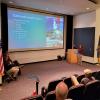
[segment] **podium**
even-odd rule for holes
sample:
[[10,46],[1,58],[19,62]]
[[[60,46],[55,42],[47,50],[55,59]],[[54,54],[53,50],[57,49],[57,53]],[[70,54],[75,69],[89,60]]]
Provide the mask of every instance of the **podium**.
[[77,49],[68,49],[67,54],[67,62],[70,63],[78,63],[77,55],[78,51]]

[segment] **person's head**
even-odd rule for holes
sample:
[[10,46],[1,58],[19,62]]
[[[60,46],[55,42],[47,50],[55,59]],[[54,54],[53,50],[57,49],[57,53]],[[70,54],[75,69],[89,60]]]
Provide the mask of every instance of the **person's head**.
[[66,97],[68,93],[68,87],[63,81],[57,84],[55,92],[56,92],[56,100],[64,100]]
[[89,77],[88,78],[92,76],[92,71],[89,69],[85,69],[84,71],[85,77]]

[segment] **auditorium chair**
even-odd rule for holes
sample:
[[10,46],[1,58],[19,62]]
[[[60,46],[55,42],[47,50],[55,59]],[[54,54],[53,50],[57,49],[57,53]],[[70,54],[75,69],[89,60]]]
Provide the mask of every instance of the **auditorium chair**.
[[56,100],[56,98],[55,91],[51,91],[47,93],[45,99],[46,100]]
[[83,92],[85,88],[85,85],[81,84],[78,84],[80,85],[70,87],[68,93],[67,98],[71,98],[73,100],[83,100]]
[[99,80],[100,80],[100,71],[97,71],[96,79]]
[[86,76],[84,74],[79,76],[78,75],[77,79],[80,84],[81,80]]
[[57,80],[56,80],[49,82],[48,86],[47,91],[48,92],[55,90],[56,87],[58,83],[62,81],[61,79]]
[[40,95],[36,95],[38,96],[31,96],[21,99],[22,100],[43,100],[43,97]]
[[88,83],[87,82],[84,92],[84,100],[100,100],[100,81],[98,80],[94,80],[96,81],[92,81]]
[[64,81],[65,83],[68,87],[69,88],[73,85],[70,77],[69,78],[65,78]]
[[96,79],[97,79],[97,76],[98,72],[96,71],[94,72],[92,72],[92,76]]

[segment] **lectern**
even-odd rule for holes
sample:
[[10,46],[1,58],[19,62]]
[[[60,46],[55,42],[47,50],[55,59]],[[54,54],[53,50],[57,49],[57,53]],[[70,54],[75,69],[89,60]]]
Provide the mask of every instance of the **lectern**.
[[77,49],[68,49],[67,54],[67,62],[70,63],[78,63],[77,55],[78,51]]

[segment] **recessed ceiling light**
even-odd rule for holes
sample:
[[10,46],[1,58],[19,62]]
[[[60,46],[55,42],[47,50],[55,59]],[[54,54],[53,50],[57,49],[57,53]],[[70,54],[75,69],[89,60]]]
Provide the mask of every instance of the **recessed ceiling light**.
[[11,4],[14,2],[10,1],[8,2]]
[[87,7],[86,10],[87,10],[91,9]]

